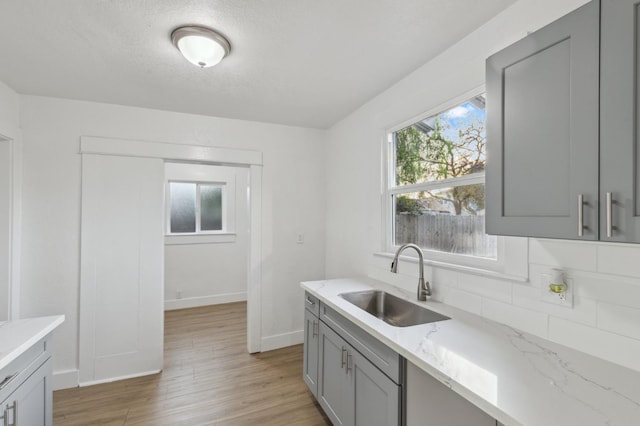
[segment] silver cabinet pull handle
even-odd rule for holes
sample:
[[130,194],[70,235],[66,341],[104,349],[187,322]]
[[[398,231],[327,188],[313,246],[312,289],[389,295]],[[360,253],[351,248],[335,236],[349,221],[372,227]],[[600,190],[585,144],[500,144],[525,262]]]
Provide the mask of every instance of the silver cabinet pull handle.
[[607,191],[606,196],[606,232],[607,238],[611,238],[612,236],[612,231],[613,227],[612,222],[612,206],[613,202],[612,197],[612,193]]
[[309,299],[310,298],[305,298],[307,304],[311,305],[311,306],[315,305],[315,302]]
[[318,322],[314,320],[312,324],[312,337],[314,337],[318,336]]
[[346,361],[347,350],[343,345],[342,349],[341,364],[341,368],[344,368]]
[[347,357],[346,374],[349,374],[350,371],[352,371],[352,355],[350,354],[348,354]]
[[578,236],[582,237],[584,233],[583,209],[584,207],[584,199],[583,194],[579,194],[578,197]]
[[0,380],[0,390],[1,390],[10,383],[13,378],[18,374],[16,373],[14,373],[14,374],[6,376],[1,382]]
[[[16,399],[13,403],[13,405],[11,408],[13,412],[13,423],[9,426],[17,426],[18,424],[18,402]],[[7,421],[8,419],[8,411],[6,415]]]

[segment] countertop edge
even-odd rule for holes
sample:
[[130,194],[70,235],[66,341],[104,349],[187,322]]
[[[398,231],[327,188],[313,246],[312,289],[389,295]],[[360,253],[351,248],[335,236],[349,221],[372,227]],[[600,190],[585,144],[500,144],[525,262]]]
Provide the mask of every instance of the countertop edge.
[[[408,350],[402,346],[388,339],[384,335],[361,320],[313,288],[313,284],[319,285],[332,280],[319,280],[317,281],[304,281],[300,283],[301,288],[313,295],[377,339],[401,355],[414,365],[440,382],[457,394],[500,422],[505,426],[521,426],[524,425],[493,404],[480,396],[439,369],[426,361],[415,356]],[[397,295],[407,299],[406,295],[398,288],[384,282],[368,277],[357,277],[349,280],[357,280],[362,286],[362,290],[375,289],[381,289]]]
[[59,325],[63,323],[65,319],[65,315],[57,315],[53,316],[41,317],[23,319],[8,321],[0,327],[0,337],[4,332],[17,333],[29,331],[30,335],[22,340],[21,342],[12,348],[0,358],[0,370],[7,366],[40,340],[56,329]]

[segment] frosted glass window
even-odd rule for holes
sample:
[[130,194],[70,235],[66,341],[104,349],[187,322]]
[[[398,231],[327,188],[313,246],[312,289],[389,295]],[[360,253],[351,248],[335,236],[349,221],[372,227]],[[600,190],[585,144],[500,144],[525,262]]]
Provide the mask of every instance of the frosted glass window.
[[171,234],[207,233],[221,231],[225,229],[224,215],[223,211],[225,207],[223,204],[224,184],[213,183],[179,182],[169,181],[169,222],[168,227]]
[[170,233],[192,233],[196,232],[196,183],[170,182],[170,197],[171,201],[170,218]]
[[222,230],[222,189],[219,185],[200,185],[201,207],[201,231],[217,231]]

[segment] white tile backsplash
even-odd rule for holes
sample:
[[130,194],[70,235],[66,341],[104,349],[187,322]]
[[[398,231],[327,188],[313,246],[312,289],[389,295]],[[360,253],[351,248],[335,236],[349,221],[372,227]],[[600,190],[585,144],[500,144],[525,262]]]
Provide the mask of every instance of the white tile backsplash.
[[597,246],[597,270],[602,273],[636,277],[640,276],[640,246],[634,245],[601,244]]
[[482,315],[482,297],[468,292],[459,290],[455,288],[449,288],[446,293],[443,302],[447,304],[458,308],[478,315]]
[[[640,245],[628,245],[530,239],[528,261],[529,281],[524,283],[508,281],[440,268],[432,268],[429,275],[436,299],[452,306],[554,341],[590,354],[640,371]],[[574,295],[574,303],[572,308],[546,303],[541,300],[541,292],[545,290],[541,276],[549,273],[552,268],[562,268],[572,284]],[[412,290],[415,286],[415,278],[394,277],[399,285]],[[378,278],[383,279],[383,274],[379,271]]]
[[588,243],[537,239],[532,239],[529,239],[529,263],[548,265],[550,267],[558,267],[588,271],[596,271],[597,257],[597,245]]
[[640,340],[640,309],[600,302],[597,307],[597,324],[598,328],[618,334],[634,338]]
[[549,316],[544,313],[527,309],[510,304],[488,299],[482,299],[482,316],[492,320],[507,324],[517,329],[542,337],[546,337]]
[[[458,289],[479,295],[484,298],[488,298],[504,302],[511,303],[512,297],[512,283],[508,281],[499,280],[491,278],[468,274],[459,272],[459,275],[457,287]],[[436,283],[434,279],[434,286]]]
[[640,372],[640,340],[627,337],[617,334],[562,319],[555,317],[550,317],[549,326],[549,334],[548,339],[553,341],[630,368]]

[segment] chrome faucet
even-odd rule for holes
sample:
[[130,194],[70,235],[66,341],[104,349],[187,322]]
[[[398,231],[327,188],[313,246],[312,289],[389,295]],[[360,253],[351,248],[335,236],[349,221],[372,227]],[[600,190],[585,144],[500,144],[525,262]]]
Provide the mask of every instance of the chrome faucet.
[[398,248],[391,265],[391,273],[397,273],[398,262],[399,254],[407,248],[412,248],[416,250],[418,254],[419,258],[419,276],[417,293],[417,297],[418,301],[426,301],[426,297],[431,295],[431,291],[430,284],[424,280],[424,266],[423,262],[424,260],[423,253],[421,249],[418,245],[411,243],[406,244]]

